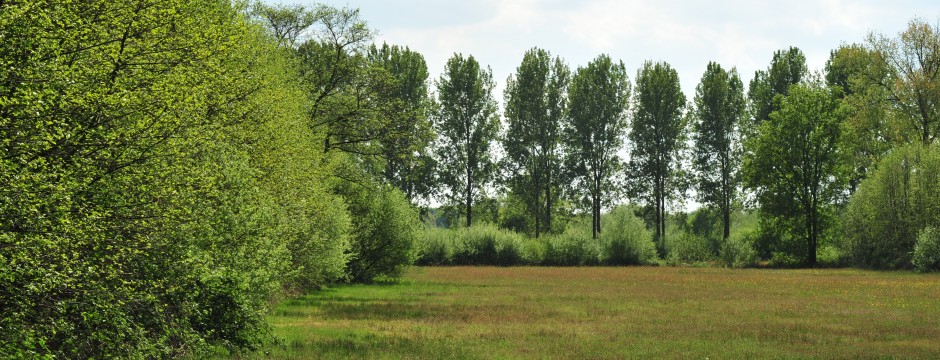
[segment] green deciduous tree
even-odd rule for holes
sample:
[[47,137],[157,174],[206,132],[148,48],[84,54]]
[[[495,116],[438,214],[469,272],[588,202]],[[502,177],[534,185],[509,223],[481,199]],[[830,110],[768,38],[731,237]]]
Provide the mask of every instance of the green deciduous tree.
[[270,300],[279,295],[282,287],[308,279],[313,286],[338,278],[345,268],[349,220],[340,201],[322,181],[329,178],[329,159],[322,154],[323,135],[312,131],[307,121],[305,96],[291,79],[294,64],[229,1],[200,0],[194,1],[75,2],[29,1],[0,5],[0,63],[0,239],[0,353],[15,358],[137,358],[202,357],[209,346],[223,346],[232,350],[256,348],[269,332],[264,315]]
[[745,154],[744,171],[746,185],[756,191],[761,213],[766,217],[778,219],[793,236],[805,240],[804,254],[806,263],[811,266],[816,265],[816,251],[834,203],[845,191],[844,154],[839,147],[845,113],[838,99],[839,92],[816,82],[791,86],[786,97],[778,96],[776,110],[757,129],[755,136],[747,140],[745,146],[750,150]]
[[766,70],[757,70],[749,85],[748,94],[750,118],[744,129],[746,136],[764,121],[768,120],[772,112],[778,110],[774,99],[778,95],[787,95],[790,85],[800,83],[807,74],[806,58],[802,51],[794,46],[784,50],[779,50],[774,53],[770,67]]
[[474,200],[482,197],[488,184],[492,182],[495,168],[490,151],[491,143],[495,141],[498,134],[499,124],[496,104],[492,94],[494,86],[491,69],[483,69],[474,57],[456,54],[448,60],[443,73],[437,81],[437,108],[435,125],[441,143],[438,148],[439,173],[441,185],[447,189],[446,195],[448,200],[465,208],[466,226],[472,225],[472,207]]
[[410,202],[415,203],[429,198],[435,188],[434,169],[435,165],[430,146],[434,136],[430,116],[430,101],[428,93],[428,69],[423,56],[406,47],[384,44],[380,47],[373,45],[368,48],[367,58],[371,63],[386,70],[394,80],[393,92],[387,95],[398,101],[397,111],[388,115],[394,116],[388,125],[395,128],[389,135],[380,139],[382,167],[381,173],[384,178],[402,191]]
[[550,52],[535,48],[526,53],[515,74],[508,78],[505,93],[506,109],[505,114],[507,125],[503,146],[506,152],[506,161],[509,172],[509,187],[525,204],[534,221],[534,233],[537,238],[544,228],[546,232],[551,231],[552,214],[561,175],[560,142],[560,130],[567,111],[567,88],[571,72],[560,58],[551,59]]
[[874,167],[878,160],[888,152],[893,145],[901,143],[901,130],[889,99],[889,94],[884,86],[888,78],[888,70],[886,64],[879,60],[880,54],[857,44],[841,46],[832,52],[826,64],[826,81],[830,86],[837,87],[842,91],[842,99],[847,111],[843,140],[846,153],[851,154],[850,162],[855,171],[849,180],[849,191],[853,192]]
[[601,231],[601,208],[611,203],[610,194],[615,190],[613,180],[622,163],[617,153],[622,147],[627,126],[627,112],[631,90],[631,85],[625,68],[622,62],[613,62],[608,55],[600,55],[584,67],[579,67],[572,78],[569,90],[569,115],[564,127],[563,139],[566,150],[566,167],[573,177],[573,192],[581,197],[582,203],[588,203],[592,216],[592,235],[595,239]]
[[940,226],[940,150],[936,144],[926,145],[917,142],[893,148],[878,164],[875,171],[863,181],[851,198],[846,209],[845,236],[843,248],[855,265],[872,268],[887,269],[908,268],[912,266],[912,257],[918,235],[926,228]]
[[727,239],[730,233],[730,217],[733,205],[738,195],[741,148],[739,127],[746,110],[743,85],[735,69],[726,72],[718,63],[708,63],[706,71],[696,89],[695,108],[696,118],[693,124],[693,136],[694,144],[693,166],[696,171],[696,178],[699,201],[719,210],[722,216],[723,238]]
[[908,28],[895,39],[886,37],[882,35],[870,34],[868,42],[871,47],[878,55],[876,59],[884,62],[888,71],[887,76],[881,84],[883,89],[887,91],[891,100],[900,116],[907,120],[906,133],[911,140],[917,139],[926,145],[932,143],[940,130],[940,75],[940,30],[936,25],[931,25],[924,20],[915,18],[909,22]]
[[[415,260],[417,243],[421,226],[417,213],[400,190],[390,185],[371,180],[357,182],[343,182],[337,186],[338,191],[344,196],[351,214],[355,216],[351,235],[350,260],[347,266],[350,280],[356,282],[370,282],[384,277],[391,278],[400,276],[404,269]],[[343,171],[361,171],[352,166]],[[369,179],[365,175],[351,177]]]
[[646,199],[647,204],[654,210],[655,238],[661,251],[665,239],[666,229],[666,201],[683,191],[681,183],[677,178],[680,152],[682,148],[687,124],[683,114],[686,104],[686,98],[682,92],[677,72],[666,63],[647,61],[638,71],[634,101],[635,105],[630,135],[630,139],[633,143],[630,162],[630,172],[635,192]]
[[[418,116],[407,116],[409,104],[407,100],[402,98],[402,73],[389,62],[380,61],[378,51],[372,62],[367,56],[374,33],[361,18],[357,9],[335,8],[322,4],[312,10],[307,10],[301,7],[277,7],[283,11],[307,12],[313,15],[297,14],[298,19],[310,16],[315,19],[310,30],[313,35],[298,45],[294,51],[300,62],[299,80],[311,99],[310,112],[310,124],[326,135],[323,141],[323,152],[337,150],[353,154],[362,158],[386,156],[386,149],[406,150],[393,146],[385,148],[381,145],[403,142],[422,142],[410,138],[427,136],[424,131],[415,131],[426,118]],[[395,153],[393,159],[402,153]]]

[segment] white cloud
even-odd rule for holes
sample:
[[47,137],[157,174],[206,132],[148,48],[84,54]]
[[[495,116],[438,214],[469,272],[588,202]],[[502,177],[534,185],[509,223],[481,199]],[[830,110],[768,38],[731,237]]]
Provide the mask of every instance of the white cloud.
[[484,64],[492,65],[500,92],[505,78],[514,70],[525,51],[534,46],[542,47],[566,58],[573,67],[585,64],[600,53],[608,53],[635,69],[646,59],[667,61],[676,68],[689,98],[708,61],[717,61],[726,67],[737,67],[746,82],[755,70],[767,67],[773,52],[791,46],[800,47],[806,54],[811,68],[821,68],[831,50],[843,42],[860,42],[869,30],[895,35],[912,16],[940,16],[940,4],[928,1],[890,2],[841,0],[756,2],[748,0],[737,0],[716,2],[616,0],[565,1],[561,0],[492,0],[452,2],[424,1],[398,3],[381,0],[350,0],[349,6],[362,9],[362,16],[382,33],[378,40],[409,46],[425,55],[432,74],[439,73],[450,56],[456,52],[473,55]]

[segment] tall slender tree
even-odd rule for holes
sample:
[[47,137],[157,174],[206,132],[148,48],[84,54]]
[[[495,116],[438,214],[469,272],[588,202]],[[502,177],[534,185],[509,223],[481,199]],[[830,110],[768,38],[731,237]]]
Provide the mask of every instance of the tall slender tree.
[[720,211],[723,225],[723,239],[727,239],[730,233],[730,216],[733,204],[736,199],[739,185],[740,143],[739,124],[745,113],[746,105],[742,81],[734,68],[726,72],[718,63],[710,62],[696,90],[695,101],[695,121],[693,125],[694,152],[693,161],[699,201]]
[[648,204],[654,209],[655,236],[660,252],[664,251],[666,224],[666,205],[669,198],[679,193],[680,187],[676,175],[679,168],[679,157],[686,125],[686,119],[683,115],[686,99],[682,91],[677,72],[668,63],[647,61],[638,71],[636,83],[635,106],[630,139],[634,145],[631,153],[630,170],[633,180],[633,189],[637,194],[646,198]]
[[380,47],[373,45],[368,48],[367,57],[372,64],[386,70],[394,80],[393,92],[385,94],[397,103],[392,107],[398,111],[388,113],[393,119],[388,126],[395,128],[388,136],[381,138],[379,142],[382,148],[380,171],[383,177],[402,191],[411,203],[428,199],[434,188],[434,163],[430,146],[434,136],[429,114],[431,102],[428,93],[428,69],[423,56],[407,47],[384,44]]
[[492,142],[496,140],[499,128],[496,103],[492,94],[494,84],[491,68],[482,68],[474,57],[456,54],[447,61],[444,72],[436,82],[438,99],[435,125],[440,138],[439,156],[441,184],[448,189],[447,198],[454,203],[460,203],[465,207],[466,226],[472,226],[472,206],[474,198],[485,192],[486,186],[492,181],[495,168],[489,149]]
[[595,239],[601,231],[600,217],[602,206],[610,203],[609,195],[614,189],[613,178],[620,168],[622,161],[617,154],[622,148],[627,127],[627,113],[631,91],[631,85],[623,62],[613,62],[608,55],[600,55],[585,67],[579,67],[573,77],[569,90],[569,114],[563,138],[566,149],[566,164],[573,178],[574,191],[585,195],[582,199],[590,203],[592,218],[592,235]]
[[560,58],[551,59],[551,53],[542,49],[534,48],[526,52],[515,74],[508,77],[505,92],[505,115],[507,127],[503,143],[506,154],[506,163],[510,174],[509,187],[525,204],[534,220],[535,237],[539,236],[543,224],[546,231],[550,231],[555,197],[553,189],[557,187],[560,170],[559,138],[561,125],[567,110],[567,88],[571,72]]

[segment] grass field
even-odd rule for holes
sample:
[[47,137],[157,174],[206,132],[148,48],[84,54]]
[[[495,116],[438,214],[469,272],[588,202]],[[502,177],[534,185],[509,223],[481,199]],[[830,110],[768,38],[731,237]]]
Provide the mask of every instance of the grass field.
[[270,318],[283,344],[271,347],[266,357],[286,359],[321,358],[657,358],[702,359],[787,358],[940,358],[940,276],[895,272],[875,272],[855,270],[733,270],[709,268],[642,267],[610,268],[443,267],[411,269],[400,284],[342,286],[283,302]]

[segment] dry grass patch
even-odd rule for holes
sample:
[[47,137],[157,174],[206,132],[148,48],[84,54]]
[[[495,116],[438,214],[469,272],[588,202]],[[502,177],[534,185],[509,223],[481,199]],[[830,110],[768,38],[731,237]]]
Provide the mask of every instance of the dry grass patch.
[[271,318],[284,345],[271,347],[269,357],[288,359],[319,357],[384,358],[842,358],[940,358],[940,276],[848,270],[732,270],[707,268],[595,267],[585,268],[473,267],[413,268],[401,284],[339,287],[284,302]]

